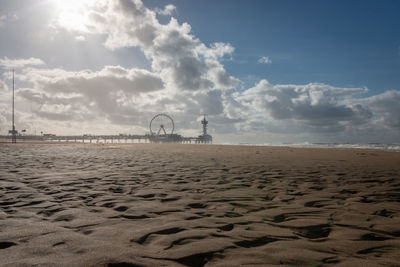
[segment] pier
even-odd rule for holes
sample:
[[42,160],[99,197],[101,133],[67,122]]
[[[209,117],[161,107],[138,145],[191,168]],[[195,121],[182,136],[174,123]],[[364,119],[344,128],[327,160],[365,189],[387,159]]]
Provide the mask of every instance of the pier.
[[[202,144],[211,143],[211,140],[205,140],[200,137],[185,137],[176,134],[160,136],[150,135],[149,134],[143,135],[119,134],[121,135],[65,135],[61,136],[55,135],[19,135],[15,136],[16,140],[20,142],[62,142],[67,143],[71,142],[78,143],[143,143],[171,143],[194,144]],[[8,142],[12,141],[14,137],[12,135],[2,135],[0,138],[0,142]]]
[[196,137],[187,137],[174,133],[175,124],[173,120],[168,114],[160,113],[153,117],[149,124],[150,134],[141,135],[131,134],[105,135],[94,135],[90,134],[76,135],[58,135],[46,133],[39,135],[19,134],[17,130],[16,132],[13,121],[13,130],[9,130],[9,135],[0,135],[0,142],[8,142],[10,139],[12,143],[16,143],[17,139],[22,142],[26,141],[35,142],[53,142],[98,143],[171,143],[194,144],[203,144],[212,143],[212,136],[207,133],[207,126],[208,122],[205,117],[205,114],[201,122],[203,126],[203,134]]

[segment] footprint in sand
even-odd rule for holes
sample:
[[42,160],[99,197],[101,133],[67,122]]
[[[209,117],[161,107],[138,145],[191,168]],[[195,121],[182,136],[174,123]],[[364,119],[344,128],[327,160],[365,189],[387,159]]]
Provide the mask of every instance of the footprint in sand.
[[272,242],[278,241],[279,239],[269,237],[265,236],[266,237],[262,237],[256,238],[252,240],[244,240],[236,242],[233,243],[241,247],[248,248],[262,246]]
[[206,204],[200,203],[193,203],[186,205],[191,208],[199,209],[206,208],[207,206]]
[[234,226],[233,224],[229,224],[225,225],[217,228],[223,231],[229,231],[233,230]]
[[178,233],[185,230],[185,229],[177,227],[173,227],[173,228],[164,229],[159,231],[151,232],[144,235],[138,239],[136,240],[130,240],[136,242],[140,244],[142,244],[146,241],[149,236],[154,234],[163,235],[168,235]]
[[129,207],[124,206],[120,206],[113,209],[120,212],[123,212],[129,209],[127,208]]
[[0,249],[5,249],[10,247],[13,246],[17,245],[16,243],[12,242],[0,242]]

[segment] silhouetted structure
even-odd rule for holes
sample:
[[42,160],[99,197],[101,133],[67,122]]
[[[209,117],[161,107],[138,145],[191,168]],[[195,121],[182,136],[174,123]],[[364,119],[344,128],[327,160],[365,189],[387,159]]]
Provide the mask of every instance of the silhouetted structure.
[[[165,114],[158,114],[150,121],[150,134],[140,135],[129,134],[109,135],[92,135],[88,134],[80,135],[70,135],[60,136],[53,134],[45,133],[39,136],[35,135],[18,135],[18,139],[22,141],[36,141],[59,142],[70,142],[93,143],[169,143],[179,143],[188,144],[212,143],[212,136],[207,134],[207,128],[208,122],[205,117],[205,114],[202,121],[203,129],[203,134],[197,137],[186,137],[173,133],[174,129],[174,123],[172,118]],[[0,136],[0,141],[3,139],[9,139],[11,136]],[[13,138],[16,139],[17,133],[14,127],[14,133]],[[11,133],[12,129],[8,132]]]
[[11,132],[12,138],[12,143],[16,143],[16,139],[17,131],[15,130],[14,115],[14,68],[13,71],[13,84],[12,101],[12,128]]
[[202,121],[201,121],[203,128],[203,134],[198,137],[198,141],[201,143],[211,143],[212,141],[212,136],[207,133],[207,129],[208,121],[206,120],[205,113]]
[[158,143],[163,142],[181,142],[182,136],[173,133],[175,127],[173,119],[168,115],[163,113],[162,113],[155,115],[151,120],[149,125],[150,133],[149,140],[152,142]]

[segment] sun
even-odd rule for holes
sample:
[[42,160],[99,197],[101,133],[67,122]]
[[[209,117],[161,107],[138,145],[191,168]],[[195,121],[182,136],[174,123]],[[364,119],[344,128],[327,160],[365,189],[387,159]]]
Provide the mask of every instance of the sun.
[[85,31],[87,23],[87,13],[90,7],[94,4],[95,0],[53,0],[55,7],[57,15],[57,23],[61,26],[68,30],[79,31]]

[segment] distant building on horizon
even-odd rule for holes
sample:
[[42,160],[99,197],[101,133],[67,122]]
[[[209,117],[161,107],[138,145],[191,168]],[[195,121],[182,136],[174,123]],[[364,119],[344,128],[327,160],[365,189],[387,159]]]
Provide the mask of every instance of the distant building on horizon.
[[212,141],[212,136],[207,133],[208,121],[206,120],[205,113],[202,121],[201,121],[203,129],[203,134],[198,136],[198,138],[199,142],[204,143],[211,143]]

